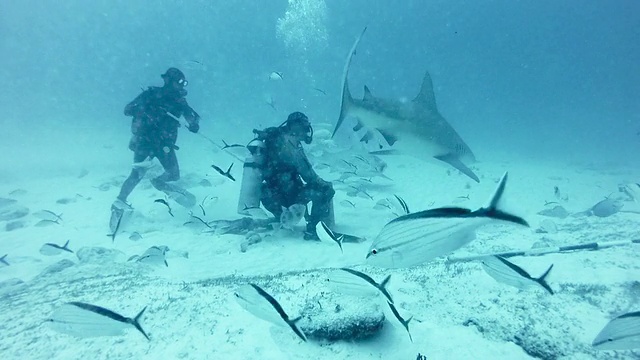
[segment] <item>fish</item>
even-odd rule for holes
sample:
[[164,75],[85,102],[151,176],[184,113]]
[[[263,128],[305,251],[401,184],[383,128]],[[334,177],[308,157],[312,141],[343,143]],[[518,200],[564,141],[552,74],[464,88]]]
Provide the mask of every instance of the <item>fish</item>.
[[601,201],[594,205],[591,209],[587,210],[587,214],[592,215],[599,217],[607,217],[615,214],[621,210],[624,204],[620,201],[608,198]]
[[130,234],[129,239],[132,241],[138,241],[142,239],[143,238],[141,234],[138,232],[134,232]]
[[640,348],[640,311],[623,314],[613,319],[604,327],[592,342],[592,346],[599,350],[630,350]]
[[307,209],[306,205],[302,204],[294,204],[288,207],[282,206],[282,212],[280,218],[280,223],[279,223],[282,228],[289,229],[293,229],[294,226],[298,224],[303,217]]
[[125,317],[108,309],[99,306],[81,302],[70,302],[64,304],[55,310],[50,318],[45,321],[50,323],[53,329],[59,332],[81,338],[85,338],[101,336],[110,336],[121,335],[123,331],[132,325],[149,340],[151,340],[141,326],[139,321],[146,309],[146,307],[141,310],[133,319]]
[[520,267],[500,256],[489,256],[481,259],[482,266],[486,273],[498,282],[515,287],[520,289],[524,289],[529,286],[535,284],[539,285],[552,295],[555,294],[545,279],[549,274],[553,267],[553,263],[539,278],[534,278],[529,275],[529,273]]
[[270,94],[265,94],[265,103],[271,107],[274,111],[277,111],[276,102],[272,95]]
[[247,207],[246,204],[241,213],[241,214],[251,216],[249,217],[260,219],[268,219],[269,215],[260,207],[259,206],[255,207]]
[[358,296],[373,296],[382,295],[387,302],[394,303],[394,301],[387,288],[387,287],[392,275],[388,275],[379,285],[376,281],[366,274],[352,269],[345,268],[341,268],[330,273],[328,280],[333,288],[342,293]]
[[508,176],[505,172],[487,205],[474,211],[464,208],[450,207],[438,208],[416,212],[398,217],[386,224],[374,240],[366,256],[366,262],[371,265],[389,268],[396,268],[409,267],[427,262],[461,248],[475,239],[475,229],[497,220],[529,227],[528,223],[522,218],[508,213],[501,209],[500,205]]
[[186,60],[184,61],[183,62],[183,66],[188,69],[191,70],[206,70],[206,66],[201,62],[197,60]]
[[291,320],[279,303],[268,293],[256,284],[250,283],[239,288],[234,292],[237,302],[246,310],[255,316],[278,326],[285,325],[291,328],[296,335],[301,339],[306,342],[308,337],[300,330],[296,324],[302,317],[298,317]]
[[269,74],[269,80],[275,81],[279,81],[283,80],[283,76],[282,72],[281,72],[274,71]]
[[115,240],[116,235],[122,223],[122,220],[124,216],[124,210],[120,209],[113,210],[112,208],[112,215],[110,221],[110,226],[113,230],[112,233],[107,235],[108,236],[112,238],[112,242],[116,241]]
[[169,204],[166,200],[162,199],[158,199],[154,200],[154,203],[158,203],[162,204],[166,206],[168,210],[168,213],[173,217],[174,217],[174,213],[173,215],[172,210]]
[[245,148],[245,145],[239,144],[229,144],[223,139],[222,138],[223,145],[221,149],[222,150],[224,150],[230,148],[237,148],[235,147]]
[[44,219],[39,221],[33,226],[40,227],[44,227],[49,226],[55,224],[61,224],[56,220],[50,220]]
[[393,316],[402,326],[407,332],[409,336],[411,342],[413,342],[411,333],[410,332],[409,328],[409,324],[413,317],[409,317],[409,318],[405,320],[399,313],[397,309],[394,304],[388,301],[386,301],[391,312]]
[[342,244],[344,239],[344,235],[336,235],[323,221],[319,221],[316,225],[315,230],[316,228],[316,233],[318,237],[321,241],[329,242],[333,242],[337,243],[342,253],[343,253],[343,249]]
[[323,95],[327,95],[327,93],[323,90],[319,88],[315,87],[312,89],[315,90],[323,94]]
[[62,219],[62,215],[64,214],[57,214],[52,211],[48,210],[42,210],[34,213],[32,214],[36,217],[43,220],[47,220],[53,222],[58,223],[63,220]]
[[235,181],[235,179],[230,172],[234,164],[233,162],[225,173],[225,171],[224,171],[219,167],[215,165],[211,165],[211,167],[215,169],[218,173],[228,178],[233,181]]
[[620,186],[619,191],[625,193],[630,199],[631,200],[635,202],[640,202],[640,184],[638,183],[630,183]]
[[170,249],[166,246],[152,246],[136,259],[137,262],[145,263],[149,264],[158,265],[164,265],[168,268],[168,264],[166,260],[166,254]]
[[340,201],[340,205],[341,205],[345,207],[351,208],[355,208],[356,204],[350,201],[345,199],[345,200]]
[[393,210],[392,207],[389,202],[389,199],[385,198],[377,201],[373,208],[376,209],[384,209]]
[[73,251],[68,248],[68,243],[69,245],[70,240],[67,240],[63,246],[58,245],[53,243],[46,243],[42,245],[39,252],[44,255],[49,256],[57,255],[64,251],[71,253],[75,253]]
[[6,254],[1,257],[0,258],[0,263],[2,263],[6,266],[10,266],[10,265],[6,259],[6,256],[7,258],[8,254]]
[[[193,213],[190,214],[190,215],[193,220],[194,218],[194,222],[197,224],[201,224],[209,228],[211,228],[211,226],[206,221],[201,218],[197,216],[193,215]],[[186,223],[185,224],[186,226]]]
[[448,164],[457,169],[478,183],[480,178],[464,163],[475,163],[475,156],[470,148],[455,130],[439,112],[436,103],[431,76],[426,71],[418,95],[411,101],[405,102],[374,97],[368,87],[364,86],[364,95],[362,100],[352,98],[348,82],[349,68],[357,47],[366,30],[366,26],[353,45],[349,53],[344,67],[341,111],[332,135],[332,138],[342,126],[346,118],[351,117],[358,118],[358,123],[352,130],[357,131],[365,127],[366,133],[359,141],[367,143],[375,136],[374,131],[378,132],[384,139],[388,145],[388,149],[381,145],[382,149],[371,152],[382,155],[386,154],[401,153],[423,160],[435,159]]
[[398,202],[402,211],[403,211],[403,214],[410,214],[410,211],[408,206],[406,202],[403,198],[398,195],[394,194],[394,196]]

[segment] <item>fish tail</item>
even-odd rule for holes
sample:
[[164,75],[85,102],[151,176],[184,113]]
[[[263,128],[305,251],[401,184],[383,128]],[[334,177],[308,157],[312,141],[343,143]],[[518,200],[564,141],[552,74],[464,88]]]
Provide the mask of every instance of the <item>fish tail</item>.
[[487,205],[480,210],[483,215],[492,218],[512,222],[518,224],[529,227],[528,222],[522,218],[518,216],[508,213],[500,208],[500,205],[505,188],[508,177],[508,172],[505,173],[500,180],[498,185],[494,193],[490,199]]
[[288,324],[297,336],[300,337],[305,343],[307,340],[307,338],[305,334],[301,331],[296,324],[298,321],[302,319],[302,316],[297,317],[297,318],[290,320],[287,321]]
[[338,244],[342,254],[344,254],[343,249],[343,248],[342,244],[344,239],[344,235],[341,235],[335,239]]
[[545,279],[548,276],[554,265],[552,264],[545,272],[543,275],[536,279],[534,280],[538,283],[546,290],[552,295],[555,293],[553,291]]
[[353,99],[350,92],[348,82],[348,77],[349,69],[353,55],[355,54],[357,47],[366,30],[366,26],[354,43],[348,55],[346,63],[344,67],[343,74],[343,78],[342,101],[340,115],[331,137],[333,138],[339,128],[346,117],[349,109],[353,103]]
[[413,316],[411,316],[405,321],[403,325],[404,325],[406,329],[409,336],[411,342],[413,343],[412,335],[411,334],[409,328],[409,324],[413,318]]
[[144,335],[147,340],[151,340],[150,339],[146,332],[144,331],[139,322],[140,319],[144,313],[146,309],[146,305],[135,317],[131,322],[136,328],[138,330]]
[[390,281],[391,277],[391,275],[388,275],[380,284],[380,289],[381,291],[385,296],[389,302],[393,304],[394,303],[393,299],[387,289],[387,286]]

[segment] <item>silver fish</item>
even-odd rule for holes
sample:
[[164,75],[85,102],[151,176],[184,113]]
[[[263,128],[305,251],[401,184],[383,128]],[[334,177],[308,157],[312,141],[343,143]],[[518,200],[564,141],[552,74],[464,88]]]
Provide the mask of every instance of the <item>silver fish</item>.
[[142,328],[139,322],[146,308],[142,309],[134,318],[128,318],[102,307],[80,302],[69,302],[56,309],[47,321],[55,331],[82,338],[101,336],[110,336],[121,335],[124,330],[132,326],[144,335],[147,340],[150,338]]
[[553,295],[554,292],[545,280],[549,274],[553,267],[553,263],[539,278],[532,278],[527,271],[500,256],[488,256],[481,260],[482,265],[485,272],[497,281],[504,284],[516,287],[520,289],[524,289],[529,286],[536,284],[540,286]]
[[379,285],[376,281],[366,274],[352,269],[345,268],[341,268],[330,273],[328,280],[329,284],[336,290],[342,293],[358,296],[372,296],[383,295],[386,301],[393,303],[394,301],[387,288],[391,275],[388,275]]
[[509,214],[499,207],[508,176],[506,172],[501,179],[495,192],[486,206],[474,211],[462,208],[439,208],[417,212],[401,216],[386,224],[373,242],[366,257],[366,262],[371,265],[390,268],[409,267],[423,263],[452,252],[471,242],[475,237],[475,230],[480,227],[492,222],[500,220],[525,226],[529,226],[525,220],[515,215]]
[[256,284],[248,284],[239,288],[234,294],[238,303],[246,310],[259,318],[279,326],[284,325],[290,327],[299,338],[306,342],[307,340],[306,335],[300,330],[296,324],[301,318],[289,319],[289,317],[279,303],[269,294]]
[[640,312],[632,312],[617,317],[611,320],[600,332],[592,342],[592,346],[599,350],[625,350],[640,349]]
[[329,242],[333,242],[337,243],[342,253],[343,253],[343,249],[342,245],[344,238],[343,234],[338,235],[333,232],[323,221],[319,221],[316,225],[315,230],[316,228],[316,233],[318,237],[321,241]]
[[411,342],[413,342],[411,333],[410,332],[409,328],[409,324],[413,317],[406,319],[402,317],[393,303],[387,301],[388,306],[391,311],[392,316],[387,316],[388,318],[392,318],[397,320],[400,324],[407,332],[409,336]]
[[57,255],[64,251],[71,253],[73,253],[73,251],[68,248],[68,247],[70,240],[67,240],[63,246],[58,245],[53,243],[46,243],[42,245],[39,252],[44,255],[49,256]]

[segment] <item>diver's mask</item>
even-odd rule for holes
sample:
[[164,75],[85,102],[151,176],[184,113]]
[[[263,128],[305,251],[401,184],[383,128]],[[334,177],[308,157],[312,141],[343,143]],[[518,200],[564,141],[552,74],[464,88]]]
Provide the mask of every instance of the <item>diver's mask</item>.
[[299,112],[295,112],[290,114],[287,120],[280,125],[280,128],[285,128],[287,132],[293,135],[300,137],[302,141],[306,144],[310,144],[313,139],[313,128],[310,123],[306,115]]

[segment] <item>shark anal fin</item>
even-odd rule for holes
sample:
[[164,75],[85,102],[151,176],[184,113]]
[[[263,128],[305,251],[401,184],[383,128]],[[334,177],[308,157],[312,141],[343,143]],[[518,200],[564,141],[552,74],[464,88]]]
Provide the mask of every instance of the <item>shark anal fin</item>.
[[476,174],[461,161],[457,155],[453,154],[447,154],[445,155],[434,156],[435,158],[444,162],[448,164],[457,169],[475,181],[479,183],[479,179]]
[[367,102],[368,101],[373,101],[374,99],[374,98],[369,88],[365,84],[364,89],[363,101]]
[[376,130],[380,132],[380,134],[384,137],[385,141],[390,145],[388,146],[393,146],[394,144],[398,139],[396,136],[389,132],[385,130],[377,128]]
[[371,131],[367,130],[363,137],[360,140],[360,142],[363,142],[368,143],[372,138],[373,140],[373,133]]

